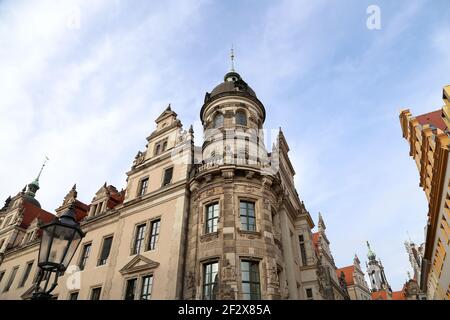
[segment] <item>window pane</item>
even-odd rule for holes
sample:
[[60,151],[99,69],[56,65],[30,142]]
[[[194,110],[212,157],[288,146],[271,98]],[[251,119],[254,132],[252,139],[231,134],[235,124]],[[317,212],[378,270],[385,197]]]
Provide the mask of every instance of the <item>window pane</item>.
[[251,231],[256,231],[256,224],[254,208],[254,202],[240,201],[240,212],[241,228],[242,230]]
[[147,276],[145,276],[142,281],[141,297],[139,298],[142,300],[149,300],[151,297],[152,286],[153,280],[153,276],[151,275]]
[[70,294],[69,300],[77,300],[78,298],[78,292],[74,292]]
[[215,204],[208,205],[206,208],[206,233],[216,232],[217,231],[217,227],[219,212],[219,208],[218,203],[213,203]]
[[136,281],[137,279],[135,278],[133,279],[131,279],[127,280],[126,291],[125,296],[125,300],[134,300],[135,296]]
[[241,261],[241,277],[242,281],[241,285],[242,289],[243,299],[260,299],[260,290],[259,267],[259,263],[252,261]]
[[222,114],[217,114],[214,118],[213,124],[214,128],[217,128],[223,125],[223,119],[224,119]]
[[80,270],[84,270],[85,267],[90,254],[91,244],[88,244],[84,245],[81,258],[79,268],[80,266]]
[[156,244],[159,238],[160,224],[160,219],[159,219],[152,222],[151,223],[151,233],[149,241],[148,250],[153,250],[156,248]]
[[165,170],[164,173],[163,186],[170,184],[172,179],[173,172],[173,168],[169,168]]
[[113,237],[107,237],[109,238],[105,238],[104,241],[100,259],[99,264],[100,265],[105,265],[109,256],[112,243]]
[[203,281],[203,299],[207,300],[211,300],[216,299],[217,295],[219,278],[218,280],[218,262],[212,262],[214,263],[205,264],[204,266]]
[[15,267],[12,271],[6,286],[5,285],[4,292],[5,292],[9,290],[14,280],[19,267]]
[[99,300],[100,298],[101,288],[94,288],[93,290],[92,288],[91,296],[91,300]]
[[28,278],[32,268],[33,264],[33,262],[27,264],[26,268],[22,277],[22,279],[19,285],[19,287],[23,287],[25,284]]
[[136,254],[140,252],[145,237],[145,233],[146,225],[144,224],[137,226],[135,240],[134,245],[133,254]]

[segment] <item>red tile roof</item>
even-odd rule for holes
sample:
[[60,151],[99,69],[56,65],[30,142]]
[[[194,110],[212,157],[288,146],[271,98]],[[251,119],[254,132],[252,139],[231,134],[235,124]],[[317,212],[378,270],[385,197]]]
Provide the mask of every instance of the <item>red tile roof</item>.
[[342,271],[344,273],[345,279],[347,286],[355,284],[354,283],[353,275],[354,273],[354,266],[348,266],[336,270],[336,274],[339,279],[340,276]]
[[25,229],[28,228],[31,223],[37,218],[39,218],[42,222],[46,223],[52,221],[55,217],[56,216],[36,206],[31,203],[24,201],[23,204],[25,210],[24,212],[22,221],[20,226]]
[[372,300],[387,300],[387,292],[385,291],[375,291],[377,292],[372,292],[371,294]]
[[313,245],[316,252],[316,254],[318,250],[318,246],[319,236],[320,236],[319,232],[315,232],[317,233],[313,233],[312,236]]
[[434,125],[435,127],[445,131],[446,127],[445,123],[442,118],[442,110],[440,109],[435,111],[421,115],[417,116],[416,118],[421,125],[430,124]]
[[397,291],[392,293],[392,300],[406,300],[405,294],[403,290],[401,291]]

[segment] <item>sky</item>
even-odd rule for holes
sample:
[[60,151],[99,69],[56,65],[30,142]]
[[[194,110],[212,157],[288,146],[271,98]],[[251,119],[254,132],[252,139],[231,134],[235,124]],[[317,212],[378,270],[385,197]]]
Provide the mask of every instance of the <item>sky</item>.
[[[450,7],[447,0],[419,1],[344,0],[228,1],[122,1],[118,0],[74,1],[3,1],[0,5],[0,200],[16,194],[35,178],[46,156],[50,158],[43,172],[37,197],[43,208],[51,212],[60,205],[73,184],[77,184],[78,198],[88,204],[105,181],[120,189],[126,187],[126,175],[138,150],[144,150],[147,136],[155,129],[154,120],[170,103],[186,128],[193,123],[197,145],[201,144],[201,126],[199,115],[205,93],[221,82],[230,67],[229,51],[232,44],[235,49],[235,67],[266,107],[267,117],[264,127],[269,130],[282,127],[290,148],[290,156],[296,172],[295,181],[298,192],[314,220],[322,213],[335,262],[338,267],[352,265],[355,253],[359,255],[364,271],[368,241],[383,263],[388,280],[394,290],[401,290],[410,267],[403,242],[409,238],[417,243],[423,242],[427,210],[427,200],[419,185],[419,176],[406,141],[402,137],[398,116],[401,109],[409,107],[414,116],[442,107],[442,88],[450,83]],[[369,29],[367,7],[377,5],[380,10],[380,29]]]

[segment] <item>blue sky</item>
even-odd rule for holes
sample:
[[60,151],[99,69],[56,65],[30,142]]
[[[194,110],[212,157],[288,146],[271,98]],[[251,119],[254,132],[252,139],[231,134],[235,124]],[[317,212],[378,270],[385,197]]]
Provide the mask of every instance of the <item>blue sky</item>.
[[[297,173],[295,179],[298,191],[315,221],[320,210],[324,218],[337,266],[350,265],[356,252],[363,263],[366,259],[365,241],[369,240],[384,264],[388,278],[394,290],[400,290],[410,265],[403,244],[408,230],[413,241],[422,242],[427,209],[426,197],[419,187],[418,173],[401,133],[398,117],[399,109],[409,107],[415,115],[442,107],[442,87],[449,84],[450,56],[450,8],[446,0],[422,1],[300,1],[94,1],[13,1],[0,2],[0,179],[0,199],[18,193],[37,173],[46,154],[50,159],[41,179],[41,189],[37,196],[44,208],[51,211],[58,207],[73,183],[77,183],[80,201],[89,202],[98,188],[106,181],[120,188],[125,186],[125,172],[130,168],[136,152],[144,149],[147,135],[154,129],[154,120],[170,102],[186,127],[193,123],[199,146],[201,134],[199,112],[205,93],[219,83],[229,68],[229,48],[234,43],[236,55],[236,69],[255,91],[267,110],[266,129],[282,127],[291,149],[290,154]],[[381,30],[368,30],[366,9],[373,3],[381,8]]]

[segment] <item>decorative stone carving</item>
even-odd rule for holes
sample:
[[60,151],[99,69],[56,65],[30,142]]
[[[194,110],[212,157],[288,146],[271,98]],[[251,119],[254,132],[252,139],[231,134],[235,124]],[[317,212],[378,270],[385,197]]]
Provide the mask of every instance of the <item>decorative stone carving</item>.
[[189,274],[187,278],[187,289],[189,289],[194,288],[195,284],[195,277],[193,272],[189,272]]
[[262,179],[262,187],[266,189],[270,189],[271,186],[273,182],[273,179],[271,177],[265,176]]
[[273,287],[279,287],[279,279],[277,271],[277,268],[274,266],[268,268],[269,282],[269,284]]
[[226,264],[222,269],[222,279],[224,282],[229,281],[236,281],[236,274],[235,267],[233,267],[230,263],[228,259],[226,260]]
[[223,170],[222,172],[222,176],[225,178],[226,182],[231,182],[232,178],[233,180],[234,174],[234,170],[230,169],[232,170]]
[[137,165],[138,165],[142,163],[143,161],[144,163],[145,155],[142,151],[138,151],[138,152],[134,158],[134,163],[132,164]]
[[251,179],[254,175],[255,172],[253,171],[246,171],[246,175],[244,176],[248,179]]

